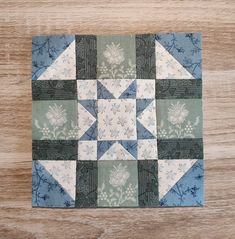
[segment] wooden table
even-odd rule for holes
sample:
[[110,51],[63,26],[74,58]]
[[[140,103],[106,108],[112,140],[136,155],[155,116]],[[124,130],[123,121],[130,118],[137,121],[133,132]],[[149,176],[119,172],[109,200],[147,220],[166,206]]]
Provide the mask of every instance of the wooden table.
[[[226,1],[188,1],[118,0],[91,0],[69,1],[62,0],[46,1],[0,0],[0,136],[0,238],[127,238],[214,238],[235,238],[235,4],[234,0]],[[74,33],[81,34],[100,34],[153,33],[162,31],[201,31],[203,35],[204,136],[205,146],[205,194],[206,204],[204,208],[132,209],[68,209],[31,209],[31,202],[31,56],[31,36],[42,34]]]

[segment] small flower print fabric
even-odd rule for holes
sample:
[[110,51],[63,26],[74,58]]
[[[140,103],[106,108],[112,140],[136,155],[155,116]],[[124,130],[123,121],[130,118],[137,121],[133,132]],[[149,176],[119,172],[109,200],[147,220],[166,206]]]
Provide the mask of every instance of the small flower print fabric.
[[121,36],[69,35],[37,36],[32,39],[32,184],[32,207],[74,208],[121,207],[163,207],[204,206],[204,194],[203,183],[204,175],[203,152],[202,86],[201,53],[201,33],[158,33]]

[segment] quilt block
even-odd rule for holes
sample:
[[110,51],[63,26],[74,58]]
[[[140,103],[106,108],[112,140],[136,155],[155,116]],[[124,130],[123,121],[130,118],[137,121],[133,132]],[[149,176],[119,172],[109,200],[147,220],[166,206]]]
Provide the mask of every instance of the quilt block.
[[70,35],[37,36],[32,39],[32,179],[32,207],[43,207],[91,208],[104,207],[161,207],[184,206],[204,206],[203,187],[204,170],[203,163],[202,75],[201,70],[201,33],[158,33],[120,36]]

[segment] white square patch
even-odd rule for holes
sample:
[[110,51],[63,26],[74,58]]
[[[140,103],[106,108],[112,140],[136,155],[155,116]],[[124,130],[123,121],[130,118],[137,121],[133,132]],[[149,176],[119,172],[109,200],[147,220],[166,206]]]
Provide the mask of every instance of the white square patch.
[[97,141],[78,141],[78,160],[97,160]]
[[130,99],[109,99],[111,100],[103,99],[99,99],[98,102],[98,140],[137,140],[136,125],[136,100]]
[[155,139],[145,139],[143,140],[138,140],[138,159],[141,160],[154,160],[158,159],[157,144],[157,140]]
[[95,80],[77,80],[77,95],[79,100],[96,99],[97,99],[97,81]]
[[155,80],[153,79],[138,79],[136,80],[137,84],[137,88],[136,97],[138,99],[154,99],[155,97]]

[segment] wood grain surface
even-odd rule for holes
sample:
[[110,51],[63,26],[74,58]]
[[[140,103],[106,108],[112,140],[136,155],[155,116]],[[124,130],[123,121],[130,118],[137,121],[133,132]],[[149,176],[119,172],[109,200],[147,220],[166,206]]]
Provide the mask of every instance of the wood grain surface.
[[[132,238],[143,239],[154,238],[235,238],[235,1],[185,1],[121,0],[117,1],[107,0],[81,0],[76,1],[56,0],[45,1],[1,0],[0,5],[0,178],[0,238]],[[87,34],[103,34],[152,33],[161,32],[177,31],[201,31],[203,36],[203,91],[205,166],[205,208],[128,209],[31,209],[31,78],[31,35],[68,33]]]

